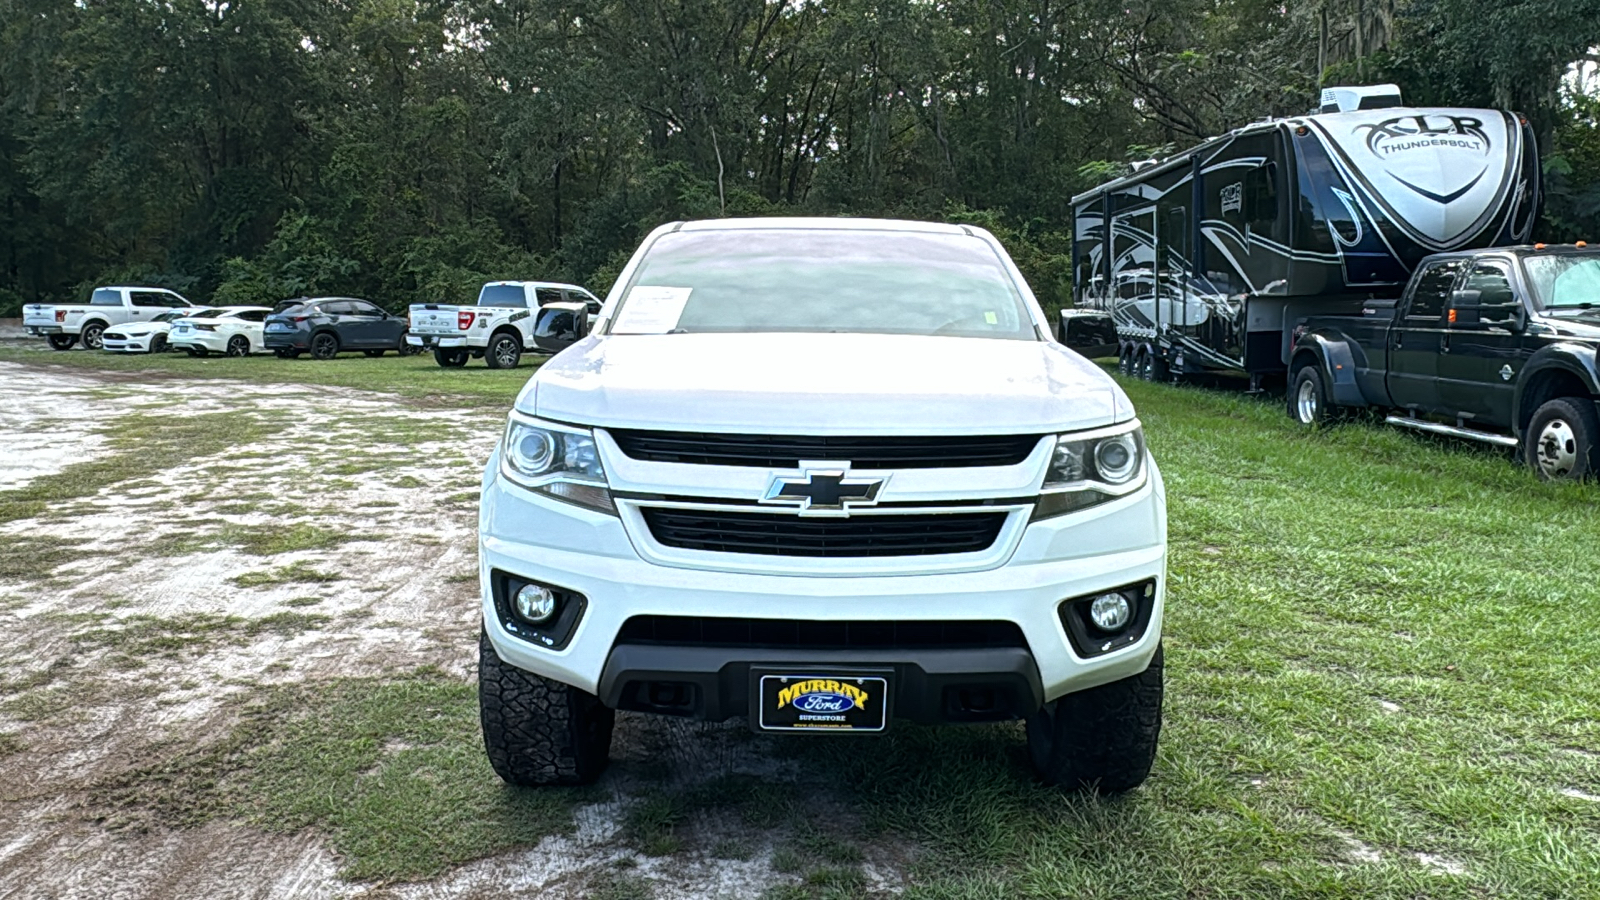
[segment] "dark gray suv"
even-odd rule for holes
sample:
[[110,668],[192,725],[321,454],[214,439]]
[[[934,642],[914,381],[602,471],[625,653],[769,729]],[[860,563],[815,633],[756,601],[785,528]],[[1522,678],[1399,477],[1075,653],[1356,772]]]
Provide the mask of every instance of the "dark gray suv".
[[407,321],[405,317],[392,314],[365,300],[341,297],[301,298],[281,302],[265,320],[264,344],[281,358],[294,358],[308,351],[317,360],[331,359],[342,351],[361,351],[371,357],[381,356],[385,351],[395,351],[405,356],[413,352],[406,342]]

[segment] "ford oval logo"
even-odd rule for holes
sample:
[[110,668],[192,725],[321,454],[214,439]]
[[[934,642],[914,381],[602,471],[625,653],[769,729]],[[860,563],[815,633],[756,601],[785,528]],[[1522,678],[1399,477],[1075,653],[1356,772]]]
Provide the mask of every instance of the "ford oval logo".
[[852,698],[843,694],[839,694],[828,692],[821,692],[802,695],[794,701],[795,708],[807,712],[841,713],[854,708],[856,704]]

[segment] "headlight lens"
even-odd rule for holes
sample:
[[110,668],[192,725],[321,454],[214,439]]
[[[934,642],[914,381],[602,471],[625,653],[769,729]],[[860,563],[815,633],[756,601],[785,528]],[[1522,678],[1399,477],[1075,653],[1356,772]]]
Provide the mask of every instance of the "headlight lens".
[[1066,513],[1096,505],[1137,490],[1146,481],[1145,450],[1141,425],[1136,420],[1096,431],[1058,435],[1051,461],[1034,514],[1036,520]]
[[608,491],[606,478],[592,431],[512,415],[501,447],[502,471],[507,478],[529,489],[570,503],[613,514],[617,512]]

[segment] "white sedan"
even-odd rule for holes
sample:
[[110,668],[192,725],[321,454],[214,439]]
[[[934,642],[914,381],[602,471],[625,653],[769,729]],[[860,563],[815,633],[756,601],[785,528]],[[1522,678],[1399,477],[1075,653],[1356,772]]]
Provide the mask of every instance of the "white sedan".
[[268,351],[263,342],[264,320],[271,310],[267,307],[249,306],[231,306],[213,309],[201,314],[185,316],[174,322],[167,338],[172,347],[186,351],[192,356],[201,357],[216,353],[239,357]]
[[117,326],[104,332],[102,336],[102,349],[108,352],[133,353],[161,353],[168,349],[168,336],[173,323],[178,319],[214,312],[210,309],[187,309],[161,313],[149,321],[133,322]]

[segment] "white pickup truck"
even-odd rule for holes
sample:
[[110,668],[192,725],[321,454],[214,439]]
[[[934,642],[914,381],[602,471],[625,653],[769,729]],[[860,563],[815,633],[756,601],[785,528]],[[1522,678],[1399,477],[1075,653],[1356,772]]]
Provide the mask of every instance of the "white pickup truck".
[[1130,399],[1104,371],[1053,339],[1045,316],[999,241],[978,227],[880,220],[756,218],[670,224],[653,232],[620,274],[594,327],[539,368],[519,396],[483,477],[478,536],[483,619],[479,671],[481,725],[493,770],[516,785],[574,784],[596,778],[607,760],[616,709],[714,721],[742,717],[758,733],[875,735],[902,722],[967,723],[1025,720],[1029,756],[1043,778],[1071,789],[1117,793],[1137,787],[1152,769],[1161,723],[1167,541],[1163,485]]
[[537,310],[550,303],[575,302],[587,305],[591,314],[598,314],[601,302],[584,288],[570,284],[524,281],[501,281],[484,284],[475,305],[418,304],[410,306],[410,323],[407,342],[414,347],[433,350],[436,361],[441,367],[462,367],[470,358],[483,357],[490,368],[515,368],[524,351],[534,346],[533,333]]
[[101,350],[103,333],[109,328],[118,325],[151,321],[157,316],[172,309],[198,308],[179,294],[166,289],[146,287],[100,287],[93,290],[89,304],[57,305],[33,304],[23,306],[23,325],[29,335],[47,337],[50,346],[56,350],[68,350],[81,339],[86,349]]

